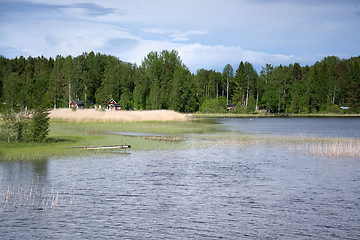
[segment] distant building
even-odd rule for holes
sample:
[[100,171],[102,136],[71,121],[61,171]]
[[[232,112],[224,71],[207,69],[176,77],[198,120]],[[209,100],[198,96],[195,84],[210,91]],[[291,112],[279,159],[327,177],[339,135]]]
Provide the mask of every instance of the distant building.
[[227,107],[227,111],[229,112],[235,109],[236,105],[232,104],[228,104]]
[[84,108],[84,102],[81,100],[73,100],[70,105],[71,108],[81,109]]
[[112,110],[117,111],[122,110],[122,108],[120,104],[116,103],[116,101],[112,99],[108,102],[107,106],[107,110]]
[[[70,104],[70,106],[71,108],[82,109],[85,107],[85,102],[83,100],[79,100],[80,99],[76,100],[73,100]],[[91,106],[91,102],[89,99],[87,102],[88,106]]]

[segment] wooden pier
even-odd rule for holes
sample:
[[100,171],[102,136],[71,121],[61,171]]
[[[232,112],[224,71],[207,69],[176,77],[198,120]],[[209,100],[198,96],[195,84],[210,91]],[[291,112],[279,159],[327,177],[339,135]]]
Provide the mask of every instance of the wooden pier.
[[109,146],[80,146],[75,148],[80,148],[90,150],[108,150],[121,149],[127,151],[125,150],[131,148],[131,145],[111,145]]

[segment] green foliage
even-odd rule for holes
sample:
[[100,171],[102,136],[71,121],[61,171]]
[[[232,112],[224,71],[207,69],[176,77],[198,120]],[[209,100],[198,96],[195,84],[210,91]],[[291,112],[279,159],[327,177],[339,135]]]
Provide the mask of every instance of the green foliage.
[[338,114],[341,113],[341,110],[339,106],[335,104],[332,104],[327,107],[327,112],[330,113]]
[[220,98],[216,99],[207,99],[201,104],[200,108],[200,112],[203,113],[225,113],[226,111],[226,100],[223,98]]
[[49,116],[48,118],[49,113],[45,110],[36,110],[33,114],[30,129],[30,141],[38,143],[42,143],[45,140],[49,133]]
[[226,94],[227,102],[228,104],[229,96],[233,95],[232,94],[232,91],[231,93],[233,82],[233,69],[231,65],[229,64],[228,64],[224,67],[222,75],[225,80],[224,82],[223,80],[223,89],[226,89]]
[[127,89],[122,93],[119,103],[123,108],[123,109],[128,110],[132,107],[131,94],[129,90]]
[[23,112],[16,112],[13,110],[7,109],[3,109],[1,113],[2,121],[1,128],[1,132],[3,136],[5,136],[6,140],[8,143],[13,142],[20,143],[18,142],[26,141],[29,133],[28,130],[29,121],[29,117],[27,113]]
[[65,57],[58,56],[54,59],[41,57],[34,58],[30,57],[26,59],[22,57],[11,59],[0,57],[0,101],[15,112],[40,108],[60,108],[69,107],[71,100],[80,99],[87,103],[89,99],[93,104],[105,106],[110,99],[117,101],[126,109],[132,108],[141,109],[171,109],[182,112],[196,112],[206,99],[213,99],[224,98],[227,104],[232,103],[242,106],[244,111],[253,111],[255,102],[255,110],[265,110],[273,112],[304,113],[324,113],[335,110],[327,107],[333,105],[350,107],[348,113],[355,113],[360,112],[360,57],[356,57],[342,60],[333,56],[327,57],[311,66],[302,67],[298,62],[287,66],[274,66],[267,64],[260,72],[260,77],[250,62],[241,62],[235,72],[229,63],[225,66],[222,73],[212,70],[200,69],[193,75],[182,62],[178,52],[165,50],[161,52],[150,52],[143,60],[141,66],[124,62],[115,57],[92,52],[83,54],[76,57],[69,56]]
[[256,109],[256,105],[255,100],[253,96],[250,96],[248,103],[248,105],[246,107],[246,113],[254,113]]

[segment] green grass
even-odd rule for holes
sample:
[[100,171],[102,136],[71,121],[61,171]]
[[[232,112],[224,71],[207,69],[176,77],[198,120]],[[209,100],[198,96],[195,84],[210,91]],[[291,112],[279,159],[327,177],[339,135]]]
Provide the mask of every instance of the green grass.
[[[50,121],[50,133],[46,142],[41,144],[27,143],[10,143],[0,142],[0,160],[35,160],[48,158],[97,153],[98,151],[80,149],[75,147],[84,146],[96,146],[119,145],[131,145],[131,150],[144,150],[184,148],[188,144],[183,140],[185,134],[199,134],[212,133],[216,131],[216,125],[200,121],[170,122],[145,122],[123,123],[106,123],[102,122],[98,123],[94,122],[84,123]],[[115,134],[111,134],[108,132],[137,132],[168,135],[170,136],[156,138],[152,137],[146,137],[126,136]]]
[[[189,147],[189,144],[203,146],[209,145],[228,146],[260,144],[273,144],[289,148],[304,153],[325,156],[340,156],[359,157],[360,144],[359,140],[312,138],[302,137],[280,137],[258,136],[245,134],[234,132],[223,132],[217,125],[207,121],[196,120],[198,121],[174,122],[145,122],[123,123],[115,123],[93,122],[81,123],[54,121],[50,121],[50,133],[46,142],[41,144],[29,143],[12,143],[0,142],[0,160],[41,160],[60,157],[102,153],[107,151],[91,150],[87,150],[76,147],[83,146],[131,145],[131,151],[142,150],[155,150],[178,149]],[[136,132],[158,134],[165,135],[158,137],[125,136],[117,134],[111,134],[108,132]],[[193,139],[197,139],[200,141],[185,141],[190,137],[189,133]]]

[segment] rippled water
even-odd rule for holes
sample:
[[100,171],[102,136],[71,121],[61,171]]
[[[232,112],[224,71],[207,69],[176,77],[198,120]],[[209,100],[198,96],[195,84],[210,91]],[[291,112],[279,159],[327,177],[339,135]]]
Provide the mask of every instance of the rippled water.
[[360,118],[235,118],[233,119],[217,119],[217,121],[232,131],[239,131],[247,133],[266,135],[275,135],[298,136],[321,137],[350,138],[360,138]]
[[[291,152],[279,146],[256,143],[251,145],[215,146],[168,151],[131,151],[131,154],[98,155],[63,159],[53,159],[36,162],[0,162],[0,236],[6,239],[219,239],[310,239],[360,239],[360,159],[318,157]],[[32,201],[18,199],[17,207],[4,204],[9,187],[18,193],[25,189],[20,195],[27,197],[29,189],[39,189],[33,192]],[[58,198],[57,207],[49,207],[56,195]],[[41,204],[44,199],[50,204]]]

